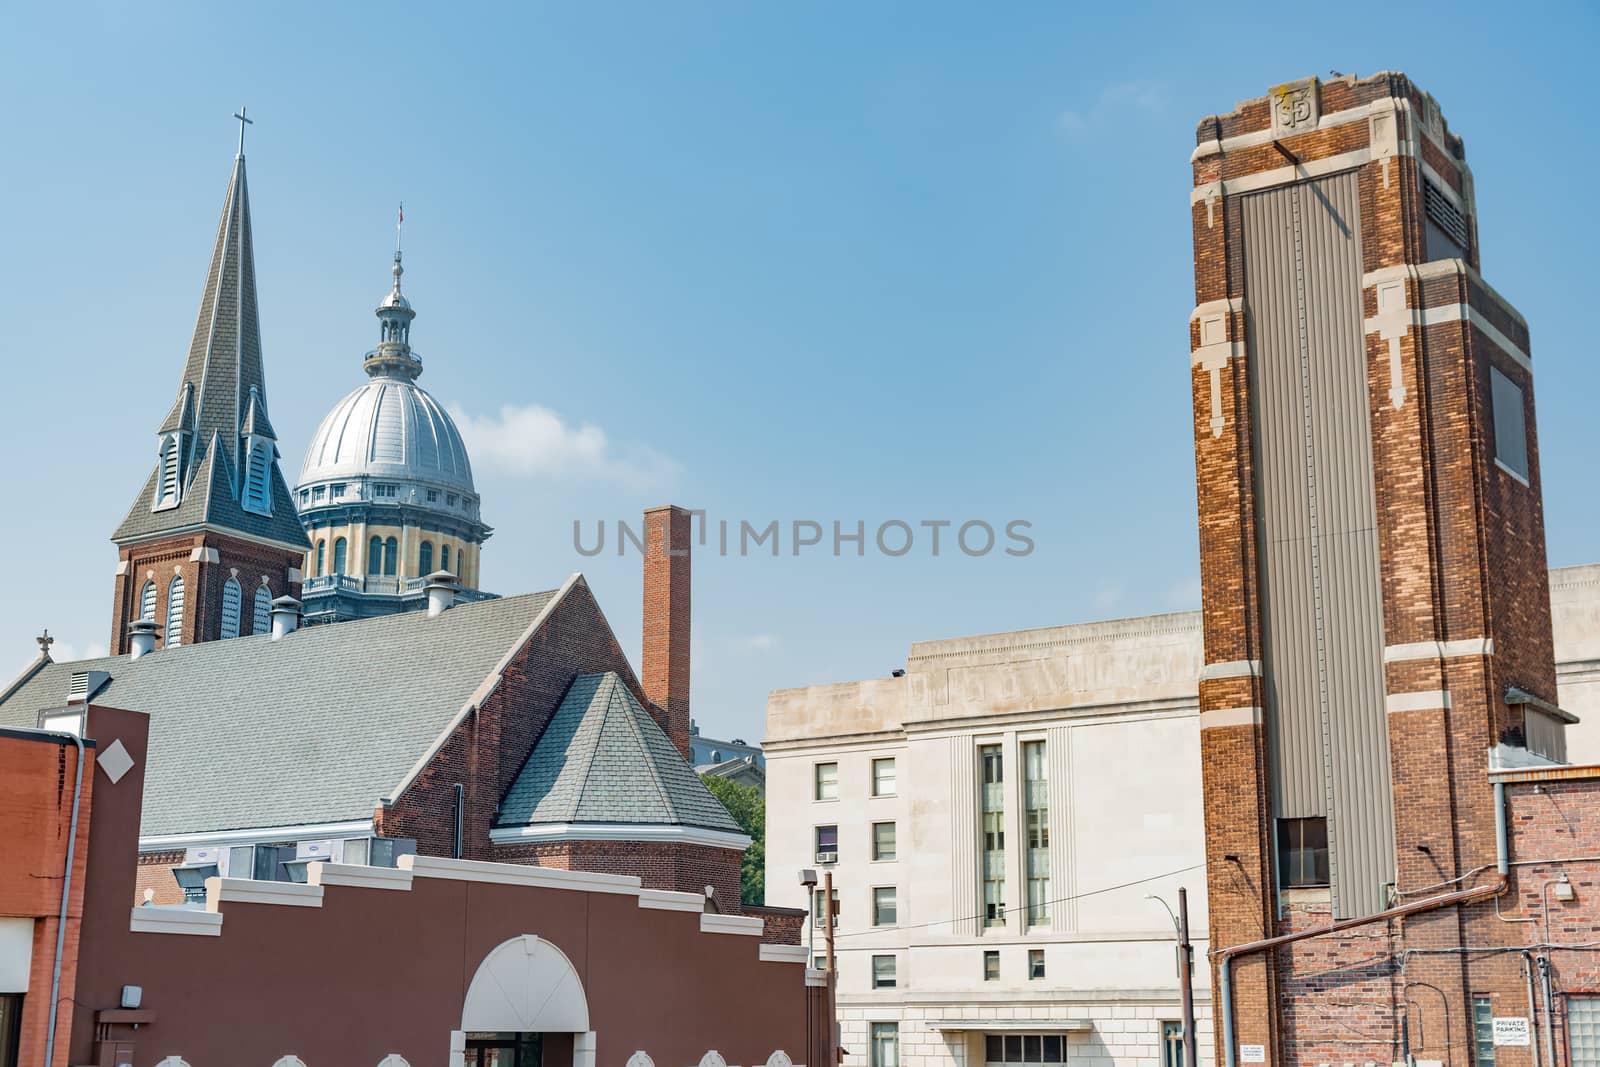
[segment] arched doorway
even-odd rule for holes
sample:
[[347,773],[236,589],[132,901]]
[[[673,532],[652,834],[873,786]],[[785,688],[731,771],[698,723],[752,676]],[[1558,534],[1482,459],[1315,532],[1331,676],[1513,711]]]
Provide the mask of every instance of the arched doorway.
[[461,1028],[452,1035],[452,1067],[566,1067],[568,1046],[572,1067],[595,1067],[595,1035],[590,1031],[587,1001],[581,979],[567,956],[554,944],[527,933],[500,944],[481,961],[468,988],[463,1008]]

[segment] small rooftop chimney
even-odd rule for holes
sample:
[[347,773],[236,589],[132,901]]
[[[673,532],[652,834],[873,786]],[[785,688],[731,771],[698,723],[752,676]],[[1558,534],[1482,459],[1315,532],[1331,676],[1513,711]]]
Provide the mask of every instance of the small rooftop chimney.
[[152,619],[140,618],[131,621],[129,625],[130,659],[135,660],[154,651],[159,627]]
[[286,594],[271,601],[271,634],[274,641],[294,632],[298,627],[300,621],[302,602]]
[[441,569],[426,576],[427,614],[430,617],[438,616],[454,605],[457,588],[457,577],[449,571]]
[[690,758],[690,556],[692,513],[682,507],[667,505],[644,511],[645,536],[643,597],[642,687],[648,699],[656,706],[658,721],[686,761]]

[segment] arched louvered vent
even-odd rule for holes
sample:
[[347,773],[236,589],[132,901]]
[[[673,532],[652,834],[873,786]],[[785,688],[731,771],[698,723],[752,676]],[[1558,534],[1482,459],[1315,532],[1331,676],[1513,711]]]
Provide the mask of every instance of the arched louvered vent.
[[165,647],[170,649],[181,646],[185,606],[185,584],[181,575],[175,575],[170,584],[167,605],[165,636]]
[[236,578],[230,577],[225,584],[223,592],[220,636],[223,640],[240,636],[240,628],[242,605],[242,587]]
[[174,507],[179,503],[180,472],[180,450],[179,435],[170,433],[162,444],[159,460],[159,476],[157,488],[157,498],[153,507],[160,509]]
[[156,617],[157,595],[157,588],[154,580],[147,580],[141,590],[139,619],[154,621]]
[[271,482],[272,444],[262,440],[253,440],[249,443],[242,500],[242,506],[248,511],[264,515],[271,515]]
[[271,594],[267,586],[263,585],[257,588],[254,596],[253,609],[253,624],[252,633],[257,635],[270,633],[271,623]]

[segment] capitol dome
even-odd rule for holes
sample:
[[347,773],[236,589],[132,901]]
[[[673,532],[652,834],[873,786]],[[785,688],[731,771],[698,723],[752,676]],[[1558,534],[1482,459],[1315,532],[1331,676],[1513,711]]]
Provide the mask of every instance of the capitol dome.
[[423,363],[409,344],[409,329],[417,313],[401,292],[401,254],[395,251],[393,289],[374,311],[380,322],[380,344],[364,356],[363,367],[370,380],[341,399],[323,419],[308,444],[294,498],[312,548],[307,555],[302,595],[308,624],[422,608],[429,575],[441,570],[454,574],[460,595],[479,599],[479,551],[492,530],[482,522],[468,454],[458,429],[440,403],[416,384]]
[[453,489],[472,497],[474,490],[469,458],[456,425],[440,404],[427,392],[405,378],[382,375],[372,379],[340,400],[322,421],[310,441],[298,482],[302,488],[321,482],[367,477],[397,482],[408,490],[432,488]]

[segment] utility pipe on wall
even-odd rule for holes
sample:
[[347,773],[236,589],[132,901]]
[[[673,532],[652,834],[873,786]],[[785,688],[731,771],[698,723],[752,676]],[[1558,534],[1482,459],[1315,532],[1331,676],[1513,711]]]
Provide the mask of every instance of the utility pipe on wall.
[[1534,1031],[1530,1039],[1530,1048],[1532,1067],[1540,1067],[1540,1057],[1537,1004],[1535,995],[1534,964],[1531,952],[1524,950],[1522,954],[1523,958],[1523,969],[1526,981],[1530,1025]]
[[[64,950],[65,928],[68,917],[77,832],[79,821],[85,757],[85,746],[81,737],[70,732],[46,731],[54,736],[70,738],[77,750],[77,764],[70,826],[58,922],[44,1063],[46,1067],[54,1067],[54,1051],[56,1042]],[[87,710],[83,722],[87,725]]]
[[[1231,967],[1236,958],[1272,950],[1297,942],[1454,905],[1469,903],[1498,896],[1507,889],[1509,878],[1509,857],[1506,830],[1505,793],[1503,783],[1495,782],[1494,789],[1496,820],[1497,879],[1492,883],[1445,894],[1378,912],[1362,918],[1343,920],[1321,927],[1259,940],[1217,950],[1214,954],[1218,969],[1220,1007],[1222,1014],[1225,1067],[1237,1067],[1237,1057]],[[1552,1056],[1548,1067],[1555,1067]]]

